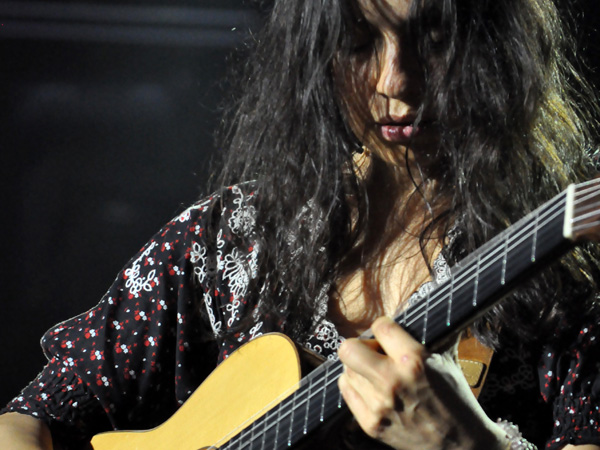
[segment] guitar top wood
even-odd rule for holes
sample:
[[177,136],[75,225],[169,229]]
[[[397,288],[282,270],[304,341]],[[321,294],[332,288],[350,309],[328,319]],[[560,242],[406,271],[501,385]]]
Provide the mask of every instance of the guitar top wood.
[[196,450],[213,446],[220,447],[233,436],[260,417],[296,389],[301,377],[299,356],[294,343],[284,335],[275,333],[259,337],[242,346],[212,372],[202,384],[171,418],[157,428],[145,431],[123,431],[102,433],[95,436],[91,442],[93,450],[163,450],[167,449]]

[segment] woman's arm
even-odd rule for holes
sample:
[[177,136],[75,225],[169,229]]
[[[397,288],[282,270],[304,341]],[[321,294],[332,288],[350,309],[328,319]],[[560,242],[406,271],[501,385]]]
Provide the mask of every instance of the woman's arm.
[[0,440],[3,448],[14,450],[52,450],[52,439],[48,427],[40,420],[33,417],[18,413],[7,413],[0,416]]
[[589,444],[591,445],[582,445],[578,446],[568,445],[564,447],[564,450],[600,450],[600,446]]

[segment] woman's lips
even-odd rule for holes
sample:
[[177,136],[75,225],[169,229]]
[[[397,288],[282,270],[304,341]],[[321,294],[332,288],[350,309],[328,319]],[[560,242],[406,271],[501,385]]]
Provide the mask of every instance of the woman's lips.
[[387,123],[385,124],[379,124],[380,131],[383,138],[387,141],[394,143],[407,143],[418,135],[422,127],[416,127],[411,123]]

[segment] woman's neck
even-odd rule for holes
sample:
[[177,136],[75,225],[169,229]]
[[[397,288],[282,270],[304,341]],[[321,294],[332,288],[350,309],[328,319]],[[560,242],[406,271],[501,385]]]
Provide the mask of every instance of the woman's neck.
[[362,234],[358,242],[342,261],[330,304],[330,315],[343,334],[355,334],[369,327],[372,320],[382,314],[390,315],[424,282],[429,279],[429,268],[443,246],[443,237],[435,234],[441,228],[426,230],[435,212],[434,203],[431,197],[435,182],[419,183],[420,188],[416,189],[415,182],[409,176],[373,157],[365,179],[365,208]]

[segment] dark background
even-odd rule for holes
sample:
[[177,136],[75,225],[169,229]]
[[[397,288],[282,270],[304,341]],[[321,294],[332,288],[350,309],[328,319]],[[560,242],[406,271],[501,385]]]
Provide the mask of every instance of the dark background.
[[[151,1],[114,0],[98,2],[81,1],[65,3],[20,1],[0,3],[0,173],[2,182],[0,336],[0,406],[8,402],[45,364],[38,340],[47,328],[96,304],[124,263],[167,221],[204,192],[210,157],[215,154],[212,131],[219,120],[219,103],[228,86],[224,79],[229,54],[260,24],[260,13],[241,0]],[[600,8],[595,0],[574,2],[574,20],[581,51],[587,58],[592,79],[598,66],[597,34],[594,29]]]
[[258,25],[259,13],[239,0],[158,1],[34,2],[0,2],[0,173],[2,182],[0,336],[0,405],[7,403],[43,366],[45,359],[39,347],[39,337],[54,324],[88,309],[97,303],[123,265],[160,227],[205,191],[210,156],[214,154],[213,130],[217,124],[222,94],[227,93],[226,66],[234,48],[247,38],[249,29]]

